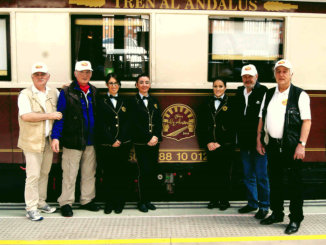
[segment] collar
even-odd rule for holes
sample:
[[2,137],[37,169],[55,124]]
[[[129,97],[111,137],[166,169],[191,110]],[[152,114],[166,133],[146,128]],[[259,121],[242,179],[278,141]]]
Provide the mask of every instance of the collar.
[[285,91],[281,92],[280,93],[278,86],[276,88],[275,93],[277,94],[288,95],[289,93],[289,89],[290,91],[291,83],[290,85]]
[[[111,95],[114,97],[118,97],[118,93],[115,95]],[[109,98],[111,94],[108,92],[107,94]]]
[[[219,97],[219,98],[224,99],[225,94],[223,94],[223,95]],[[217,96],[214,95],[214,98],[218,98]]]
[[[144,95],[143,96],[140,92],[138,93],[141,99],[143,99]],[[149,94],[146,96],[149,97]]]
[[[43,93],[37,89],[33,83],[32,88],[32,92],[37,94],[38,93]],[[51,90],[50,87],[46,86],[46,89],[45,94],[47,95],[50,90]]]

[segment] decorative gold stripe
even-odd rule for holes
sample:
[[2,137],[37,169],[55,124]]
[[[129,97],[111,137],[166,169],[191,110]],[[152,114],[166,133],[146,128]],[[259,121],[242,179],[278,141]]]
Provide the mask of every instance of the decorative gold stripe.
[[20,93],[18,92],[0,92],[0,96],[14,95],[18,95]]
[[264,56],[252,56],[234,55],[221,55],[213,54],[212,56],[212,60],[259,60],[270,61],[274,61],[278,59],[280,58],[277,56],[272,56],[268,57]]
[[170,244],[175,243],[197,243],[228,242],[241,242],[248,241],[252,242],[261,241],[287,241],[322,240],[326,239],[326,235],[301,235],[297,236],[291,235],[293,236],[259,236],[237,237],[218,237],[196,238],[168,238],[130,239],[116,239],[108,240],[110,239],[102,240],[0,240],[0,244],[30,244],[28,245],[37,244],[91,244],[89,245],[98,244],[143,244],[166,243]]
[[0,149],[0,153],[7,153],[18,152],[22,152],[22,150],[20,149]]

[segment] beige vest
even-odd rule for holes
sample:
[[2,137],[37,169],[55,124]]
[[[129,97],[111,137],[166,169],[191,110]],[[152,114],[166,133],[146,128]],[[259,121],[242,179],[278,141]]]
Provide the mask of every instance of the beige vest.
[[[20,148],[24,151],[31,152],[43,152],[45,145],[45,121],[33,122],[29,122],[22,120],[20,116],[18,116],[19,125],[20,129],[19,133],[18,146]],[[43,108],[36,93],[33,93],[32,86],[21,91],[21,93],[27,95],[29,99],[31,106],[32,111],[38,113],[45,113]],[[57,97],[57,93],[55,88],[51,88],[48,92],[45,104],[47,113],[55,112],[58,98]],[[49,120],[49,125],[50,135],[52,128],[53,124],[53,120]]]

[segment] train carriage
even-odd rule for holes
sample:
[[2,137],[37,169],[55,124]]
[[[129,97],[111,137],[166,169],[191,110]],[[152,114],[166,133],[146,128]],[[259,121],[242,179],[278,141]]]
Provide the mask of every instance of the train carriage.
[[[305,198],[326,198],[326,170],[326,85],[325,81],[326,33],[326,4],[321,1],[271,1],[237,0],[57,0],[50,1],[33,0],[11,0],[0,2],[0,101],[1,108],[0,133],[0,190],[8,194],[0,196],[0,201],[23,201],[24,174],[24,155],[17,145],[19,128],[17,117],[17,97],[20,90],[31,84],[30,67],[35,61],[43,61],[49,66],[51,77],[49,83],[59,88],[73,80],[74,63],[78,60],[91,60],[94,69],[92,84],[104,91],[104,75],[114,71],[122,76],[122,93],[129,96],[135,93],[134,82],[137,75],[146,72],[150,74],[152,85],[151,94],[159,99],[163,120],[163,139],[159,155],[160,171],[157,178],[160,191],[155,193],[156,199],[197,200],[207,200],[206,190],[210,187],[205,185],[206,155],[204,149],[199,147],[196,132],[198,109],[204,98],[210,95],[213,77],[219,76],[228,81],[228,92],[232,97],[236,89],[241,83],[240,70],[243,65],[251,63],[257,66],[260,82],[270,88],[276,85],[273,75],[273,67],[276,60],[283,58],[290,59],[294,67],[293,83],[307,91],[311,99],[312,127],[306,149],[305,168]],[[60,155],[56,155],[49,185],[49,198],[55,200],[60,190]],[[233,174],[234,199],[245,198],[241,178],[242,168],[236,155]],[[130,156],[130,174],[135,175],[134,156],[133,151]]]

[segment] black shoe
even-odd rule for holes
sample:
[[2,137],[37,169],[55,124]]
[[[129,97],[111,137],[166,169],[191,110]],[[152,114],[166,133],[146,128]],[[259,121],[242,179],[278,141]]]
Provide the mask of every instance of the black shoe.
[[73,212],[71,206],[68,204],[61,206],[60,210],[62,215],[62,216],[67,217],[71,217],[73,216]]
[[145,212],[148,212],[148,209],[144,203],[138,203],[137,206],[139,211],[147,213]]
[[283,222],[284,216],[282,215],[277,215],[273,213],[269,216],[269,217],[260,221],[260,224],[265,225],[269,225],[275,223]]
[[90,202],[84,205],[80,205],[80,209],[84,209],[90,211],[95,211],[95,212],[100,210],[100,206],[98,205],[93,201]]
[[219,210],[223,211],[229,208],[230,207],[230,203],[227,201],[222,201],[221,203],[220,201]]
[[248,213],[254,211],[258,210],[256,209],[258,208],[254,208],[248,205],[247,205],[243,207],[238,210],[239,213]]
[[268,210],[259,209],[259,210],[255,215],[254,217],[257,219],[263,219],[267,216],[268,212]]
[[110,204],[106,204],[104,209],[104,213],[106,214],[110,214],[112,211],[112,206]]
[[145,204],[147,208],[147,209],[152,210],[156,210],[156,206],[153,204],[149,202]]
[[124,208],[124,204],[120,205],[118,205],[114,208],[114,212],[117,214],[123,213],[122,212]]
[[210,202],[207,206],[208,209],[219,208],[219,204],[220,206],[219,201],[210,201]]
[[300,222],[295,222],[291,221],[287,227],[285,231],[286,232],[284,233],[289,235],[294,233],[298,231],[300,226]]

